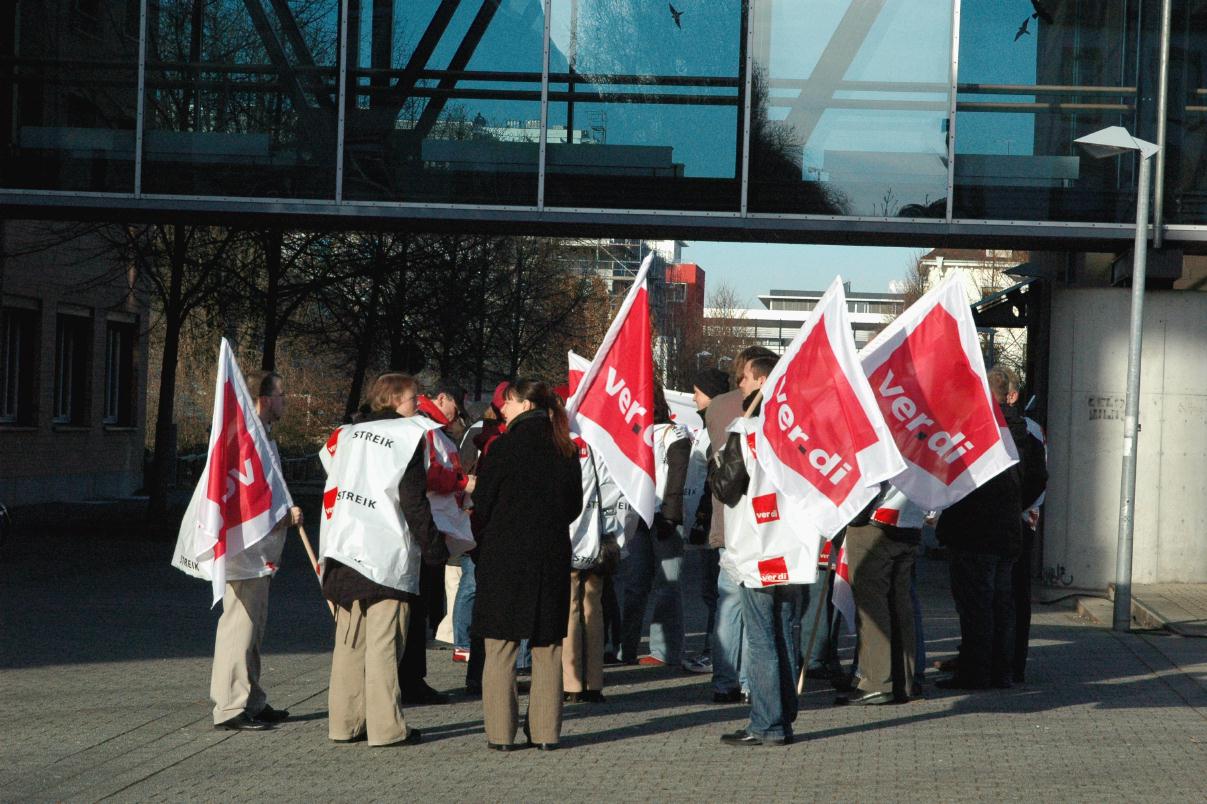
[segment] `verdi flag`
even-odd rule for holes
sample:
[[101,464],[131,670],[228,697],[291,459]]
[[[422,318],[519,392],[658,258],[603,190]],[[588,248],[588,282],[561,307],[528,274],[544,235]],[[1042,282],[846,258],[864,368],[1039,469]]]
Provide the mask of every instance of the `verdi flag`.
[[832,598],[833,604],[841,614],[847,633],[852,636],[856,634],[856,607],[850,582],[850,574],[846,549],[841,547],[836,565]]
[[1019,460],[1000,408],[990,393],[976,329],[968,303],[958,279],[953,275],[908,308],[860,352],[860,359],[877,403],[906,464],[906,470],[892,479],[892,484],[923,509],[945,509]]
[[569,365],[568,374],[568,389],[571,396],[575,393],[584,376],[590,368],[592,362],[572,350],[568,352],[568,361]]
[[577,432],[603,462],[627,501],[648,525],[652,523],[655,507],[655,459],[650,429],[653,423],[653,398],[654,380],[647,275],[653,258],[650,254],[644,260],[633,284],[621,305],[600,346],[567,404],[571,429]]
[[776,488],[795,500],[820,532],[830,539],[879,494],[881,481],[897,475],[905,468],[859,363],[852,337],[841,277],[836,277],[763,385],[762,409],[757,421],[758,443],[757,458]]
[[223,598],[226,580],[226,561],[266,537],[288,513],[293,503],[284,481],[278,457],[261,422],[228,342],[222,338],[215,387],[213,417],[206,463],[191,505],[180,528],[177,564],[188,573],[205,575],[206,568],[213,586],[213,605]]

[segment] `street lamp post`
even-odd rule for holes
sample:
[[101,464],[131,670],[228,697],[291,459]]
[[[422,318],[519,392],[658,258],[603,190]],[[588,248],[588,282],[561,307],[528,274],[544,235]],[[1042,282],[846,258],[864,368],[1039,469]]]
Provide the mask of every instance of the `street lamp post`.
[[1132,152],[1139,152],[1139,172],[1137,184],[1136,225],[1134,242],[1127,378],[1125,401],[1122,465],[1113,623],[1115,631],[1129,631],[1131,623],[1131,594],[1137,452],[1138,417],[1144,293],[1145,289],[1151,163],[1149,159],[1161,149],[1155,144],[1135,138],[1122,127],[1113,126],[1074,140],[1092,157],[1101,158]]

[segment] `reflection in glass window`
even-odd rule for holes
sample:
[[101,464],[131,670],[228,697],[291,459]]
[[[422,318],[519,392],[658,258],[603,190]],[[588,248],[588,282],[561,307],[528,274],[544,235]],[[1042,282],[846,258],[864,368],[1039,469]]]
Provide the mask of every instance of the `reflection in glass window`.
[[1072,141],[1104,127],[1118,124],[1151,141],[1156,135],[1136,128],[1136,64],[1144,52],[1155,58],[1156,32],[1138,28],[1138,4],[1115,0],[1090,3],[1067,0],[1043,0],[1035,5],[1028,0],[963,0],[961,7],[960,60],[957,101],[954,217],[978,219],[1122,221],[1134,218],[1133,159],[1087,159]]
[[1166,135],[1166,182],[1165,220],[1170,223],[1207,224],[1207,0],[1191,0],[1173,5],[1169,79],[1168,124]]
[[138,40],[127,35],[131,14],[137,18],[138,5],[122,0],[49,0],[45,2],[0,2],[0,137],[0,187],[62,190],[124,192],[133,191],[137,92]]
[[546,188],[546,203],[553,206],[576,206],[672,209],[735,210],[739,208],[740,146],[743,74],[741,68],[742,0],[717,0],[677,8],[643,0],[552,0],[550,54],[550,96]]
[[303,198],[333,198],[337,104],[338,0],[149,0],[146,115],[144,143],[143,191],[153,193]]
[[348,107],[346,120],[344,190],[345,198],[536,205],[539,164],[540,98],[544,27],[543,0],[474,0],[458,3],[436,0],[350,0],[349,35]]
[[794,0],[774,0],[756,5],[754,17],[754,88],[752,93],[750,210],[886,217],[942,217],[946,204],[946,134],[951,48],[951,3],[910,0],[844,0],[803,4]]

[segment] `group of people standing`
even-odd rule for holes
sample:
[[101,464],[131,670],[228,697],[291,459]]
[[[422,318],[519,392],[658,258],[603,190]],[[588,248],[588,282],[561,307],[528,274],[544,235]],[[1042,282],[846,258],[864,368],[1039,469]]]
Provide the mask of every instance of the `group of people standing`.
[[[829,583],[756,585],[727,568],[727,551],[753,537],[757,524],[750,497],[768,489],[747,435],[776,354],[751,346],[733,361],[737,388],[716,368],[699,372],[692,393],[704,426],[696,434],[674,422],[660,388],[655,396],[656,513],[649,527],[635,515],[591,447],[570,432],[562,395],[548,383],[526,378],[499,385],[482,420],[466,428],[459,388],[442,385],[426,397],[413,377],[392,372],[378,377],[358,420],[334,431],[321,456],[328,473],[321,548],[323,593],[335,611],[335,634],[329,697],[329,739],[381,746],[419,743],[420,732],[407,724],[402,705],[443,700],[424,680],[428,621],[424,607],[446,566],[460,567],[460,585],[450,597],[458,660],[467,660],[466,691],[482,695],[487,743],[492,750],[559,747],[564,703],[604,703],[604,663],[668,665],[711,675],[714,703],[750,702],[747,726],[721,737],[729,745],[782,745],[792,742],[802,672],[825,675],[844,693],[835,703],[853,705],[903,702],[919,694],[924,658],[913,566],[923,527],[932,517],[890,485],[844,531],[858,620],[856,671],[839,675],[835,646],[838,624]],[[997,368],[989,381],[1024,460],[940,516],[937,535],[950,551],[952,588],[961,624],[962,646],[947,687],[974,690],[1021,680],[1027,635],[1013,603],[1029,508],[1043,489],[1042,448],[1016,412],[1017,379]],[[230,591],[219,626],[212,687],[217,728],[261,731],[289,716],[269,706],[259,684],[259,647],[267,605],[267,576],[261,604],[248,616],[239,589]],[[686,555],[699,561],[707,623],[703,652],[689,657],[684,649],[682,569]],[[267,425],[283,413],[281,379],[271,374],[261,383],[258,410]],[[226,609],[242,623],[243,660],[231,662]],[[520,717],[516,678],[519,663],[531,670],[527,715]],[[637,653],[651,598],[654,608],[647,656]]]

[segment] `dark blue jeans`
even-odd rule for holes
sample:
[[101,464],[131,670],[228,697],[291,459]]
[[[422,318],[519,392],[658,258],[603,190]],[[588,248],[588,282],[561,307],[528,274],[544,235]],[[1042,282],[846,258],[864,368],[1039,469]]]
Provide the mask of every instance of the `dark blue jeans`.
[[453,606],[454,647],[468,650],[470,647],[470,638],[469,633],[476,593],[476,581],[475,564],[468,554],[461,557],[462,574]]
[[960,622],[961,638],[957,675],[962,684],[975,687],[1010,681],[1012,676],[1014,641],[1014,608],[1011,576],[1015,560],[995,555],[952,550],[949,554],[951,589]]
[[801,621],[807,602],[809,586],[791,584],[764,588],[741,587],[742,614],[747,641],[747,673],[751,703],[750,721],[746,731],[756,737],[776,739],[791,737],[799,703],[796,688]]

